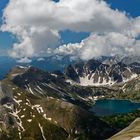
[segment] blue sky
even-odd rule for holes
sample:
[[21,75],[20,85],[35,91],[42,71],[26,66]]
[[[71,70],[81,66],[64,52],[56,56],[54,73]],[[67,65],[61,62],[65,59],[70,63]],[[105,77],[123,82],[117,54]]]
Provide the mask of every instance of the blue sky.
[[[12,47],[12,45],[15,41],[14,37],[9,33],[5,32],[0,32],[0,51],[1,51],[0,55],[2,55],[2,53],[5,53],[8,48]],[[8,0],[1,0],[0,3],[0,26],[2,23],[2,18],[3,10],[8,2]]]
[[2,15],[2,11],[8,2],[10,0],[1,0],[0,3],[0,24],[2,21],[2,17],[1,19]]
[[[128,13],[129,13],[130,16],[135,17],[140,16],[140,0],[106,0],[111,6],[114,9],[118,9],[122,11],[124,11]],[[83,33],[85,32],[78,33],[67,30],[66,31],[60,32],[62,38],[61,38],[63,43],[67,43],[66,44],[71,42],[72,43],[80,42],[83,39],[89,36],[89,33]],[[0,49],[2,53],[2,51],[5,52],[2,50],[6,50],[10,48],[11,48],[13,43],[17,41],[16,40],[11,34],[6,32],[4,33],[0,32]],[[2,22],[2,12],[4,8],[8,2],[8,0],[0,0],[0,25]],[[55,0],[53,1],[57,1],[59,0]],[[0,54],[1,56],[1,52]]]
[[128,13],[133,17],[135,17],[140,16],[140,0],[106,0],[110,5],[111,3],[111,7],[114,9],[116,9],[116,8],[122,11],[126,11]]
[[[12,47],[12,44],[17,40],[13,37],[15,36],[13,36],[9,33],[5,32],[0,32],[0,52],[1,50],[0,55],[2,55],[3,52],[4,53],[6,53],[8,49]],[[0,3],[0,26],[2,23],[2,18],[3,10],[7,4],[9,0],[1,0]],[[6,55],[4,54],[3,55]]]

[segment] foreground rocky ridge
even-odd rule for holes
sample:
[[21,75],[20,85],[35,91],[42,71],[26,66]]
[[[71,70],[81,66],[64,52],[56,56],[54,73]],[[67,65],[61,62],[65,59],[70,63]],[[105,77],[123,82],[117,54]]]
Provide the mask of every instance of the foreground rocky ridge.
[[139,140],[140,138],[140,118],[138,118],[133,122],[132,122],[129,126],[118,133],[109,139],[110,140]]

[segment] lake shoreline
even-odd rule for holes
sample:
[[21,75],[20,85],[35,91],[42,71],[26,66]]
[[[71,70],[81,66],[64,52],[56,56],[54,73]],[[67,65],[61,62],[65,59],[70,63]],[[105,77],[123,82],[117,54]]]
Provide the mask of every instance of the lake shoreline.
[[97,100],[93,106],[93,107],[90,108],[89,111],[94,112],[96,116],[109,116],[113,115],[124,114],[132,112],[140,109],[140,103],[134,102],[130,100],[116,99],[100,99],[98,100]]

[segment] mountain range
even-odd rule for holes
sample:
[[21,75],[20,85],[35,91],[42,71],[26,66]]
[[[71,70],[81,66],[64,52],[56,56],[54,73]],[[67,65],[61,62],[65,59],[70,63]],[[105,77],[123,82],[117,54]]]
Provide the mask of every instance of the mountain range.
[[[113,57],[103,57],[99,59],[92,59],[88,61],[82,61],[74,62],[69,65],[69,61],[64,70],[47,71],[31,66],[17,66],[11,69],[4,79],[0,83],[0,139],[3,140],[56,140],[101,140],[108,139],[114,135],[122,129],[129,125],[133,121],[139,117],[137,115],[127,124],[118,127],[117,123],[114,125],[110,124],[107,120],[112,118],[108,117],[107,119],[96,116],[94,112],[89,111],[98,99],[127,99],[138,102],[140,101],[139,91],[140,93],[140,66],[139,62],[123,63],[122,59],[120,60]],[[135,132],[131,135],[135,136]]]

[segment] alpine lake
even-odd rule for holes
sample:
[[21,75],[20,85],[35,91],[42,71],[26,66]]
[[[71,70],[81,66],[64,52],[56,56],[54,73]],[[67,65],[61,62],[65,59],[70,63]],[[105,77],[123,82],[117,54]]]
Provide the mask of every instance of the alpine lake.
[[97,100],[95,104],[90,110],[90,111],[94,112],[96,116],[110,116],[112,115],[123,114],[135,111],[139,109],[140,109],[140,103],[135,103],[128,100],[116,100],[108,99],[105,99],[101,100]]

